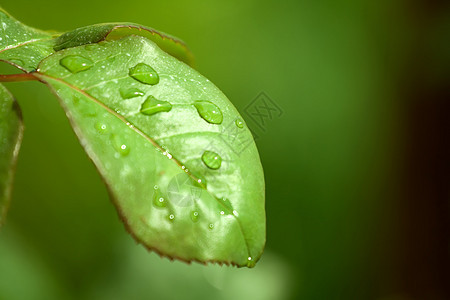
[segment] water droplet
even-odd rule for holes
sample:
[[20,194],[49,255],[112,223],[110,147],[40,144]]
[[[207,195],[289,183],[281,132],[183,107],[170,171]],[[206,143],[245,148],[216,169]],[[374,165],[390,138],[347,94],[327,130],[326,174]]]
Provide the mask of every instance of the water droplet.
[[209,224],[208,228],[211,230],[214,228],[214,224]]
[[255,261],[252,259],[253,258],[249,256],[248,259],[247,265],[249,268],[253,268],[255,265]]
[[129,154],[130,150],[128,146],[124,143],[118,135],[112,134],[111,137],[111,142],[115,150],[123,156],[127,156]]
[[235,124],[238,128],[242,128],[244,127],[244,123],[242,119],[238,118],[235,120]]
[[193,222],[197,222],[199,217],[199,213],[196,211],[192,211],[191,214],[191,219]]
[[67,69],[68,70],[73,73],[76,73],[90,69],[93,65],[93,62],[89,59],[81,56],[75,55],[70,55],[65,57],[60,60],[60,65]]
[[210,123],[215,124],[221,124],[223,120],[223,115],[220,109],[216,105],[209,101],[195,101],[194,104],[200,116],[205,120]]
[[[153,195],[153,203],[156,207],[160,207],[161,208],[166,207],[166,202],[164,198],[162,197],[161,196],[159,190],[156,188]],[[155,187],[157,187],[156,185]]]
[[159,112],[167,112],[171,110],[172,106],[169,102],[165,101],[161,101],[152,96],[149,96],[144,102],[141,107],[140,112],[146,115],[152,115]]
[[207,167],[211,169],[216,169],[220,168],[222,160],[222,159],[219,154],[216,153],[212,151],[205,151],[202,156],[202,160]]
[[99,133],[104,134],[108,132],[108,126],[105,124],[101,122],[97,122],[95,125],[95,128]]
[[237,217],[238,217],[239,214],[238,213],[236,210],[233,210],[233,215]]
[[156,184],[154,187],[155,190],[159,188],[158,187]]
[[158,83],[159,81],[159,76],[155,70],[151,67],[148,65],[144,63],[140,63],[135,66],[131,68],[130,67],[129,74],[130,76],[140,82],[145,84],[154,85]]
[[175,217],[175,215],[174,214],[170,214],[168,217],[168,218],[170,221],[174,221]]
[[119,92],[120,92],[121,97],[124,99],[129,99],[137,97],[144,96],[145,93],[142,91],[136,88],[120,88]]
[[220,211],[221,216],[222,215],[225,215],[225,212],[224,211]]

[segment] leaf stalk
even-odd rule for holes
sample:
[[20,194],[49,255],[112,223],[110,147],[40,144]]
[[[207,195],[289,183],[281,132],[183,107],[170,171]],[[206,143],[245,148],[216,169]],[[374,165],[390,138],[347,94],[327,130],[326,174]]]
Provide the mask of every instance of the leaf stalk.
[[39,81],[39,77],[38,79],[32,72],[30,73],[10,74],[0,74],[0,82],[13,82],[32,81]]

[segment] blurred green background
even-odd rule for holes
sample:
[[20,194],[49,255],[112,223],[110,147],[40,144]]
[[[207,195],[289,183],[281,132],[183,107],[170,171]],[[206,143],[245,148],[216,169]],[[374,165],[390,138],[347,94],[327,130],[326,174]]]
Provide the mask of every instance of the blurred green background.
[[[266,178],[267,246],[261,261],[252,270],[173,262],[148,253],[128,236],[118,218],[100,178],[76,139],[56,99],[43,84],[34,82],[6,84],[22,106],[26,130],[18,164],[13,200],[7,222],[0,232],[0,299],[384,299],[448,299],[450,243],[449,207],[448,110],[446,91],[450,67],[449,35],[450,11],[447,1],[298,1],[253,0],[207,1],[113,1],[3,0],[0,5],[23,23],[42,29],[64,31],[95,23],[118,21],[128,21],[150,26],[179,37],[186,41],[196,56],[197,69],[225,92],[255,132]],[[258,127],[244,110],[262,90],[283,112],[266,119],[264,128]],[[8,66],[1,66],[1,72],[12,71]]]

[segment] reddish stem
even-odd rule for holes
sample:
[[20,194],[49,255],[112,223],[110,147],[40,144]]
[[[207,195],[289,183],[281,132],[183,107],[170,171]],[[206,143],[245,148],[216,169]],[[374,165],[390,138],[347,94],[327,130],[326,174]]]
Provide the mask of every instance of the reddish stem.
[[23,73],[19,74],[13,74],[1,75],[0,73],[0,82],[11,82],[30,81],[35,81],[40,80],[36,77],[35,77],[33,73]]

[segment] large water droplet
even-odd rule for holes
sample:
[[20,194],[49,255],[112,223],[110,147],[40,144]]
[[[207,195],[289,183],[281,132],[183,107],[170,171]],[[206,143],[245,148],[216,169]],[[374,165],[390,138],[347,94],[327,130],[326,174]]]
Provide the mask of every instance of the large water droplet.
[[202,156],[202,160],[208,168],[215,169],[216,169],[220,168],[222,161],[222,159],[219,154],[216,153],[212,151],[205,151]]
[[73,73],[76,73],[90,69],[93,65],[93,62],[89,59],[81,56],[75,55],[70,55],[65,57],[60,60],[60,65],[67,69],[68,70]]
[[244,123],[242,119],[238,118],[235,120],[235,124],[238,128],[242,128],[244,127]]
[[111,137],[111,142],[115,150],[123,156],[127,156],[129,154],[130,150],[128,146],[124,143],[118,135],[112,134]]
[[121,97],[124,99],[130,99],[136,97],[144,96],[145,93],[142,91],[136,88],[120,88],[119,92],[120,92]]
[[149,96],[144,102],[141,107],[140,112],[146,115],[152,115],[159,112],[167,112],[171,110],[172,106],[169,102],[165,101],[161,101],[157,99],[153,96]]
[[205,120],[210,123],[215,124],[221,124],[223,120],[223,115],[220,109],[216,105],[209,101],[195,101],[194,104],[200,116]]
[[135,66],[131,68],[130,67],[129,74],[130,76],[140,82],[145,84],[154,85],[158,83],[159,81],[159,76],[155,70],[151,67],[148,65],[144,63],[140,63]]
[[193,222],[197,222],[199,217],[199,213],[196,211],[192,211],[190,217],[191,215],[191,219]]

